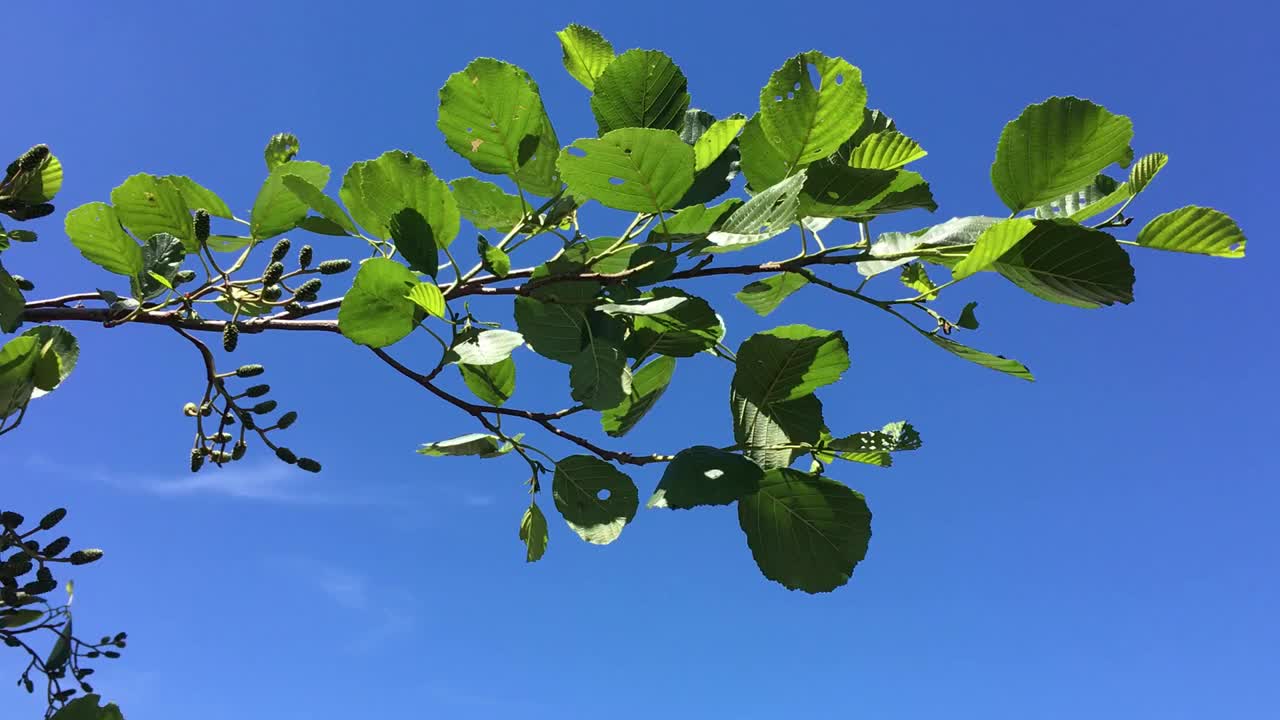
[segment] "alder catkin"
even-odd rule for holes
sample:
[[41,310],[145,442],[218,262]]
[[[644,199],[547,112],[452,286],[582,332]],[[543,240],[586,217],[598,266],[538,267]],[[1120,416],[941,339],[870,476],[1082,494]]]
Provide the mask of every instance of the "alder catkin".
[[270,257],[271,262],[273,263],[281,261],[287,254],[291,246],[290,241],[286,238],[281,238],[273,247]]
[[309,267],[313,258],[313,248],[309,245],[305,245],[300,248],[298,255],[298,263],[301,269],[305,269]]
[[322,262],[316,267],[320,273],[327,275],[342,273],[350,269],[353,263],[348,259],[335,259]]
[[234,323],[229,323],[224,327],[223,336],[223,347],[226,352],[233,352],[236,348],[238,344],[239,334],[239,329]]

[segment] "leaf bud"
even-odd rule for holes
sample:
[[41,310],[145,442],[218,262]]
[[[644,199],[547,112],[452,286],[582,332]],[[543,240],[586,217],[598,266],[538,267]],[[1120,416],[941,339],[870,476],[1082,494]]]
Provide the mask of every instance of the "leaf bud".
[[297,465],[299,468],[309,472],[316,473],[321,472],[321,467],[320,463],[313,459],[304,457],[297,460]]
[[179,285],[194,281],[196,277],[196,273],[192,270],[183,269],[185,270],[179,270],[174,276],[173,283],[175,287]]
[[281,261],[287,254],[291,246],[290,241],[286,238],[281,238],[274,246],[271,252],[270,258],[272,263]]
[[19,290],[26,292],[34,291],[35,285],[31,281],[20,275],[11,275],[11,276]]
[[230,462],[232,459],[231,454],[224,451],[213,451],[211,454],[212,461],[220,465]]
[[228,433],[224,432],[219,432],[207,437],[209,441],[216,444],[224,444],[229,442],[232,440],[232,436]]
[[329,275],[341,273],[350,269],[353,263],[348,259],[335,259],[322,262],[316,267],[321,274]]

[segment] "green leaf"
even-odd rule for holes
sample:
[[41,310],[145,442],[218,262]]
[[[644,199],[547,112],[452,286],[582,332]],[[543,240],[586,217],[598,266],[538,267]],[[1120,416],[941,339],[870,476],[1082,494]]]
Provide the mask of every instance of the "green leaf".
[[785,272],[760,280],[751,282],[734,296],[758,315],[764,317],[771,313],[790,295],[808,284],[808,279],[797,273]]
[[1113,114],[1092,102],[1073,97],[1053,97],[1041,103],[1028,106],[1017,118],[1006,125],[1000,139],[991,172],[994,189],[1008,208],[1016,212],[1042,205],[1090,183],[1098,173],[1114,162],[1125,166],[1133,158],[1130,144],[1133,134],[1132,122],[1127,117]]
[[852,151],[848,164],[853,167],[886,170],[893,170],[924,157],[928,154],[920,145],[907,136],[895,131],[885,131],[870,134]]
[[389,232],[398,252],[405,258],[411,269],[435,277],[439,266],[439,252],[432,227],[416,208],[407,207],[392,215],[389,225]]
[[1115,198],[1119,202],[1129,198],[1131,194],[1127,183],[1118,183],[1112,178],[1104,174],[1099,174],[1086,186],[1054,200],[1047,204],[1036,207],[1034,214],[1036,218],[1048,218],[1060,216],[1067,216],[1073,219],[1079,214],[1087,213],[1085,218],[1105,209],[1104,204]]
[[755,560],[764,575],[790,589],[814,593],[831,591],[847,582],[856,566],[865,556],[871,536],[871,514],[862,495],[835,481],[786,469],[774,469],[764,473],[756,491],[739,500],[739,521]]
[[989,226],[977,236],[974,247],[963,259],[952,268],[953,278],[958,280],[991,268],[995,262],[1035,229],[1033,220],[1026,218],[1017,218],[997,222]]
[[477,251],[481,259],[482,268],[499,278],[503,278],[510,272],[511,266],[510,258],[506,252],[500,248],[489,244],[483,236],[478,236],[477,245]]
[[457,235],[460,225],[459,210],[448,185],[434,174],[428,164],[409,153],[393,149],[375,159],[354,163],[345,174],[339,196],[356,222],[372,235],[382,239],[391,238],[390,223],[395,214],[406,208],[416,209],[432,228],[434,240],[440,247],[447,247]]
[[811,394],[818,388],[836,382],[850,365],[847,342],[841,332],[820,330],[804,325],[787,325],[752,335],[740,345],[737,355],[737,364],[732,383],[732,388],[759,406],[765,407]]
[[1239,258],[1245,256],[1246,238],[1236,222],[1227,215],[1214,209],[1196,206],[1188,206],[1158,216],[1145,225],[1138,234],[1137,242],[1141,245],[1155,249],[1207,255],[1226,258]]
[[1133,301],[1134,272],[1128,255],[1112,236],[1102,231],[1085,227],[1067,219],[1035,220],[1035,228],[996,261],[994,268],[1018,286],[1037,296],[1050,301],[1086,308],[1109,306],[1117,302],[1127,304]]
[[[1000,218],[980,216],[955,217],[940,224],[912,233],[883,233],[872,246],[870,254],[876,257],[899,256],[895,259],[866,261],[858,264],[857,269],[862,276],[871,277],[917,259],[911,255],[901,256],[917,248],[938,247],[973,244],[986,229],[999,222]],[[925,257],[928,262],[940,262],[936,257]]]
[[563,188],[557,167],[560,144],[551,122],[543,110],[543,129],[531,156],[512,179],[526,192],[549,198],[558,194]]
[[603,411],[618,406],[627,399],[631,391],[631,374],[627,367],[626,358],[621,348],[605,338],[593,337],[586,347],[577,354],[571,363],[569,373],[572,398],[592,409]]
[[271,137],[264,151],[264,157],[269,173],[273,172],[279,167],[293,160],[300,150],[300,144],[298,138],[291,133],[277,133]]
[[709,208],[702,204],[693,205],[682,209],[659,225],[649,236],[649,242],[660,242],[685,240],[695,237],[704,237],[721,226],[733,212],[743,205],[743,200],[732,198]]
[[730,400],[735,442],[744,449],[744,455],[766,469],[788,466],[802,451],[788,446],[815,444],[820,440],[823,424],[821,403],[815,395],[807,395],[793,400],[761,406],[731,387]]
[[442,293],[437,285],[431,282],[419,282],[410,288],[407,297],[429,315],[440,318],[445,317],[446,304]]
[[591,100],[591,107],[598,124],[598,134],[602,136],[611,131],[623,128],[648,128],[678,130],[690,101],[686,77],[667,55],[658,51],[633,49],[623,53],[609,63],[596,79]]
[[97,706],[101,699],[99,695],[89,694],[68,702],[65,706],[52,716],[51,720],[124,720],[120,710],[113,702],[101,707]]
[[592,456],[575,455],[564,458],[556,464],[552,486],[552,494],[557,508],[568,524],[581,538],[592,544],[608,544],[617,538],[638,509],[638,492],[631,479],[608,463]]
[[680,451],[667,466],[653,495],[645,506],[651,508],[690,509],[700,506],[729,505],[756,490],[764,474],[760,467],[746,457],[712,447],[698,445]]
[[328,196],[318,187],[302,176],[296,175],[282,175],[282,181],[287,189],[293,193],[306,205],[317,212],[326,220],[335,225],[345,234],[354,236],[359,234],[354,223],[337,202]]
[[41,162],[38,172],[23,173],[24,179],[19,181],[23,186],[14,196],[17,200],[29,204],[39,204],[46,203],[52,200],[60,190],[63,182],[63,168],[57,157],[50,153]]
[[506,361],[515,349],[524,344],[525,339],[520,333],[507,330],[470,328],[460,333],[448,356],[446,361],[475,366],[489,366]]
[[[245,236],[212,235],[208,238],[207,245],[212,251],[219,252],[229,252],[241,250],[254,242],[253,238]],[[307,218],[298,226],[307,229],[305,220],[312,218]],[[314,218],[318,220],[324,221],[322,218]]]
[[479,433],[471,433],[446,440],[424,444],[415,452],[428,456],[473,456],[485,459],[497,457],[507,453],[514,449],[513,445],[494,435]]
[[204,209],[212,216],[231,219],[233,214],[225,202],[215,193],[197,183],[189,177],[177,175],[163,176],[177,189],[186,205],[190,210]]
[[42,325],[23,332],[22,337],[32,337],[36,339],[38,356],[33,367],[33,380],[35,384],[31,397],[38,398],[56,389],[71,373],[78,362],[80,351],[77,339],[72,333],[58,326]]
[[695,161],[695,171],[699,172],[711,166],[728,148],[742,130],[747,121],[745,117],[740,114],[734,114],[728,117],[716,121],[699,136],[694,143]]
[[924,336],[936,345],[967,361],[1028,381],[1034,381],[1034,377],[1027,367],[1015,360],[981,351],[933,333],[921,332]]
[[962,310],[956,325],[964,329],[975,330],[979,328],[979,323],[976,317],[975,310],[978,304],[977,302],[971,302],[966,304]]
[[506,193],[496,185],[490,182],[471,177],[455,179],[452,184],[453,194],[462,215],[478,229],[497,229],[506,231],[521,223],[526,213],[530,212],[530,208],[521,202],[520,198]]
[[895,171],[857,168],[830,163],[822,163],[809,168],[802,195],[800,213],[807,217],[854,217],[872,214],[872,209],[891,192],[894,185],[903,174]]
[[937,298],[937,285],[930,279],[924,266],[919,263],[911,263],[904,266],[900,276],[900,280],[904,286],[917,292],[924,302]]
[[590,28],[576,24],[571,24],[564,29],[556,33],[562,47],[562,61],[568,73],[589,90],[594,90],[596,81],[605,69],[615,58],[613,47],[601,34]]
[[675,207],[694,181],[694,150],[671,131],[640,128],[626,128],[606,133],[599,139],[581,138],[560,152],[559,170],[571,192],[578,196],[596,200],[607,207],[638,212],[657,213]]
[[0,420],[21,410],[29,401],[35,388],[34,370],[41,353],[39,338],[29,335],[24,335],[12,339],[0,347]]
[[676,363],[673,357],[661,356],[644,366],[633,376],[629,395],[622,403],[603,412],[601,418],[602,429],[611,437],[621,437],[631,430],[653,407],[665,392],[670,382]]
[[110,272],[130,278],[136,277],[143,269],[141,247],[122,229],[115,208],[102,202],[93,202],[81,206],[68,213],[65,219],[65,230],[71,241],[85,258]]
[[119,186],[112,190],[111,199],[119,222],[139,239],[146,239],[158,233],[167,233],[181,240],[190,251],[196,250],[191,212],[176,185],[166,178],[143,174],[137,174],[128,178]]
[[38,610],[29,610],[20,610],[6,611],[0,614],[0,628],[7,629],[17,629],[35,622],[41,619],[45,616],[45,612]]
[[799,219],[799,194],[806,181],[806,172],[802,171],[760,192],[734,211],[718,230],[709,234],[706,240],[724,251],[742,249],[762,242],[785,232]]
[[1128,184],[1131,194],[1136,195],[1147,187],[1162,168],[1167,164],[1168,156],[1163,153],[1152,153],[1144,156],[1134,163],[1131,169]]
[[724,335],[724,328],[720,319],[706,301],[675,288],[659,287],[646,294],[642,298],[659,300],[684,298],[683,302],[662,312],[634,316],[632,331],[627,338],[624,347],[628,357],[643,358],[653,354],[681,357],[689,357],[714,347]]
[[357,344],[378,348],[393,344],[408,335],[418,324],[418,310],[414,302],[407,297],[408,290],[418,284],[418,279],[407,267],[389,259],[373,258],[364,262],[358,270],[352,287],[345,296],[338,312],[338,325],[342,334]]
[[741,168],[747,179],[749,189],[753,192],[758,192],[777,184],[787,178],[791,169],[788,162],[766,137],[760,125],[760,114],[755,114],[744,126],[738,141],[741,157]]
[[438,127],[444,135],[447,145],[483,173],[513,175],[530,159],[538,145],[545,118],[537,88],[524,70],[508,63],[489,58],[476,58],[463,70],[450,76],[440,91]]
[[831,440],[824,445],[828,449],[842,453],[899,452],[919,449],[922,445],[919,433],[910,423],[903,421],[886,424],[881,430],[862,432]]
[[480,399],[493,406],[502,406],[514,392],[516,366],[514,360],[508,357],[496,363],[485,365],[456,364],[465,385]]
[[137,298],[141,300],[148,300],[156,297],[173,288],[174,277],[180,268],[186,256],[186,250],[181,240],[167,233],[160,233],[150,237],[143,243],[141,251],[143,271],[135,278]]
[[519,331],[535,352],[550,359],[570,364],[586,344],[587,320],[582,306],[543,302],[534,298],[520,296],[514,300],[514,316]]
[[[839,57],[828,57],[816,51],[810,51],[791,58],[773,74],[760,94],[760,126],[770,143],[777,149],[789,168],[796,168],[833,154],[861,125],[866,98],[866,90],[862,83],[860,70]],[[816,86],[813,80],[814,73],[818,79]]]
[[525,512],[521,520],[518,538],[526,544],[526,562],[536,562],[544,555],[549,539],[547,522],[542,512],[535,502],[531,502],[530,506]]
[[285,185],[284,178],[291,175],[297,176],[311,185],[323,189],[329,178],[329,168],[319,163],[307,161],[291,161],[279,164],[270,173],[258,192],[250,216],[250,232],[255,239],[262,240],[271,238],[293,229],[307,214],[309,206]]
[[0,332],[10,333],[16,330],[22,323],[22,317],[25,307],[25,298],[13,277],[0,264]]
[[56,641],[44,663],[46,670],[55,671],[62,669],[70,659],[72,647],[71,642],[73,635],[71,616],[69,612]]
[[[728,191],[739,170],[740,153],[734,137],[717,128],[715,116],[702,110],[692,109],[686,111],[684,121],[679,133],[682,141],[695,149],[695,180],[675,207],[680,208],[711,202]],[[708,166],[697,168],[698,142],[714,129],[718,137],[708,136],[712,144],[704,146],[703,152],[709,157]],[[735,135],[738,128],[732,128]],[[734,116],[733,120],[742,116]]]

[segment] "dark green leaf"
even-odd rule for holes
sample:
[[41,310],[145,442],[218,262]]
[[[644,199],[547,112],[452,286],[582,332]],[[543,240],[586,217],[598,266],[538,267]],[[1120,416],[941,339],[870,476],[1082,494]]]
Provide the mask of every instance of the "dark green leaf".
[[975,310],[978,304],[977,302],[970,302],[964,306],[958,320],[957,319],[956,325],[964,329],[975,330],[979,328],[979,323],[976,317]]
[[520,333],[536,352],[550,359],[571,364],[586,343],[587,321],[582,306],[546,303],[530,297],[516,297],[514,304],[514,317]]
[[493,406],[502,406],[514,392],[516,368],[514,360],[508,357],[498,362],[487,365],[458,364],[457,367],[465,384],[479,399]]
[[58,326],[43,325],[31,329],[23,333],[23,337],[34,337],[37,342],[38,356],[33,367],[33,379],[36,387],[32,392],[32,398],[37,398],[57,388],[70,374],[78,362],[80,350],[77,339],[72,333]]
[[811,394],[818,388],[835,382],[849,366],[848,346],[842,332],[820,330],[804,325],[787,325],[753,335],[741,344],[737,354],[737,365],[732,383],[733,389],[762,408]]
[[482,266],[485,270],[498,277],[505,277],[511,270],[511,261],[506,252],[500,248],[489,244],[483,236],[478,236],[477,251],[481,259]]
[[1023,289],[1043,299],[1084,308],[1133,302],[1134,272],[1127,254],[1109,234],[1085,227],[1067,219],[1036,220],[1034,229],[999,258],[993,266],[996,270]]
[[718,316],[706,301],[674,288],[659,287],[641,297],[647,299],[663,300],[677,298],[686,298],[683,302],[665,311],[653,314],[635,316],[632,331],[626,340],[625,349],[628,357],[643,358],[653,354],[681,357],[689,357],[715,346],[723,336],[724,328]]
[[788,466],[803,451],[789,446],[812,445],[820,440],[823,424],[821,403],[815,395],[808,395],[789,401],[760,406],[735,390],[731,390],[730,399],[735,441],[744,451],[744,455],[766,469]]
[[673,357],[661,356],[647,364],[634,374],[629,395],[622,403],[604,412],[601,417],[602,428],[610,437],[621,437],[631,430],[653,407],[665,392],[670,382],[676,363]]
[[569,373],[572,398],[592,409],[604,411],[617,406],[627,399],[631,390],[631,375],[626,363],[626,357],[616,344],[604,338],[592,337],[588,345],[577,354],[571,362]]
[[407,260],[411,269],[435,277],[439,266],[438,260],[439,252],[434,236],[433,229],[417,209],[411,207],[407,207],[392,215],[389,224],[389,232],[398,252]]
[[[152,236],[144,242],[141,250],[143,270],[136,279],[138,299],[149,300],[162,294],[173,287],[174,277],[185,259],[186,251],[183,242],[179,239],[166,233],[161,233]],[[151,273],[162,278],[164,282],[156,279]]]
[[694,446],[679,452],[667,466],[653,496],[645,506],[652,508],[689,509],[700,506],[732,504],[748,494],[756,491],[764,473],[757,464],[743,456],[708,446]]
[[638,509],[638,492],[631,479],[608,463],[592,456],[574,455],[557,462],[553,478],[552,493],[557,508],[568,524],[580,537],[593,544],[608,544],[617,538]]

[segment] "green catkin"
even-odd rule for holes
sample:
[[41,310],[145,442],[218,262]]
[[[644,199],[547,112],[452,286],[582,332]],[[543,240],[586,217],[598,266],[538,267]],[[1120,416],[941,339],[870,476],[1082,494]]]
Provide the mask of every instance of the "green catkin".
[[289,448],[281,446],[276,449],[276,454],[279,459],[289,464],[293,464],[297,462],[297,456]]
[[299,468],[309,472],[316,473],[321,472],[321,466],[319,462],[310,458],[303,457],[298,459],[296,464]]
[[194,214],[193,227],[196,242],[202,247],[207,243],[210,233],[210,214],[204,209],[197,209]]
[[295,297],[301,300],[310,301],[315,300],[322,285],[321,279],[313,278],[308,280],[298,287],[295,293]]
[[287,313],[294,314],[302,313],[305,309],[301,303],[295,301],[291,301],[285,304],[284,308]]
[[276,424],[277,428],[282,429],[286,429],[292,425],[297,419],[298,415],[296,411],[289,411],[280,417]]
[[274,400],[266,400],[255,405],[252,409],[253,412],[260,415],[269,413],[275,410],[278,403]]
[[265,368],[259,364],[249,364],[238,367],[235,373],[236,376],[242,378],[247,378],[257,376],[262,374],[265,372]]
[[204,462],[204,456],[200,449],[193,449],[191,452],[191,456],[190,467],[192,472],[198,472],[201,468]]
[[262,396],[270,392],[270,386],[266,384],[260,384],[249,387],[245,392],[246,397],[256,398]]
[[313,248],[309,245],[305,245],[300,248],[298,255],[298,263],[300,268],[305,269],[310,266],[313,258]]
[[353,263],[348,259],[335,259],[322,262],[316,267],[320,273],[327,275],[342,273],[350,269]]
[[280,281],[284,273],[284,265],[278,261],[274,261],[265,268],[262,278],[264,286],[274,285]]
[[66,508],[57,508],[44,516],[38,524],[40,529],[45,531],[53,529],[67,514]]
[[290,241],[286,238],[281,238],[273,247],[270,257],[272,263],[282,261],[287,254],[291,246]]
[[276,302],[282,297],[282,288],[278,285],[270,285],[262,289],[261,296],[264,301],[271,302]]
[[229,323],[224,327],[223,336],[223,347],[226,352],[233,352],[236,348],[238,344],[239,334],[239,329],[234,323]]

